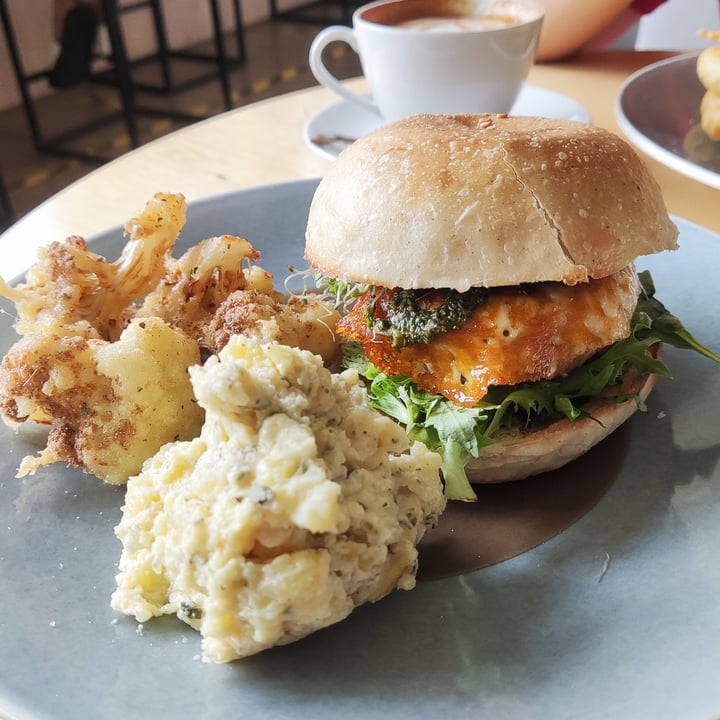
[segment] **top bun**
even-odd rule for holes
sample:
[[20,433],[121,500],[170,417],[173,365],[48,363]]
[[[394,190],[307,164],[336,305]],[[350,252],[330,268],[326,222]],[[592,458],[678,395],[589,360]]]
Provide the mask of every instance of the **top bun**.
[[473,286],[499,286],[541,281],[561,281],[572,284],[610,275],[632,262],[637,256],[676,248],[677,229],[670,220],[657,183],[630,145],[609,131],[580,122],[499,115],[418,115],[386,125],[356,141],[342,153],[317,188],[309,211],[305,255],[309,264],[328,276],[389,287],[468,289]]

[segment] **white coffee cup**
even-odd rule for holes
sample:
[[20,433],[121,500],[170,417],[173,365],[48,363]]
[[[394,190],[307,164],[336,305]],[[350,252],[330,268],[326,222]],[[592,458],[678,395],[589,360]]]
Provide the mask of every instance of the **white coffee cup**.
[[[543,16],[542,7],[533,0],[381,0],[361,7],[353,15],[353,26],[328,26],[315,37],[309,51],[310,68],[318,81],[348,101],[358,103],[375,112],[386,122],[417,113],[467,113],[480,112],[501,113],[510,111],[533,64]],[[325,46],[336,41],[347,43],[358,55],[370,90],[370,97],[351,91],[326,68],[322,56]],[[408,22],[423,27],[409,27]]]

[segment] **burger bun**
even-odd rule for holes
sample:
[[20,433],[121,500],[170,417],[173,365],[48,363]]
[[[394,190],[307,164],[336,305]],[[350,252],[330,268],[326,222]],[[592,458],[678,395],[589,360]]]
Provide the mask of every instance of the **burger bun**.
[[478,114],[474,115],[418,115],[386,125],[360,139],[343,151],[317,188],[310,208],[306,234],[305,260],[328,277],[393,288],[452,288],[463,292],[474,286],[491,287],[541,281],[560,281],[570,284],[607,276],[625,267],[638,256],[675,248],[678,230],[670,220],[658,185],[630,144],[604,129],[580,122],[529,117]]

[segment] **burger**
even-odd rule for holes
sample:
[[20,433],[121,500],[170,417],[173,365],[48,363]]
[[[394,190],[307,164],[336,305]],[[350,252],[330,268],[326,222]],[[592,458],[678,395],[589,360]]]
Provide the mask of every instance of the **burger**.
[[350,145],[321,180],[310,205],[304,255],[322,290],[333,294],[343,313],[336,330],[345,340],[345,365],[356,367],[368,383],[369,402],[403,423],[410,434],[441,454],[446,493],[450,499],[474,500],[473,484],[513,480],[555,469],[585,453],[643,406],[657,376],[670,374],[659,356],[662,341],[687,346],[687,332],[655,297],[650,276],[639,277],[633,261],[639,256],[677,248],[678,231],[669,216],[657,184],[633,148],[614,134],[585,123],[538,118],[479,115],[417,115],[384,126]]

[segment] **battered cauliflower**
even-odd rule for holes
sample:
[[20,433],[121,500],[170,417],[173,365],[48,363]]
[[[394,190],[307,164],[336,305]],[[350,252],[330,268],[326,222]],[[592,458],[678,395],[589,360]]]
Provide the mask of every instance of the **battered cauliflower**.
[[345,618],[356,605],[381,598],[395,588],[410,589],[415,585],[418,542],[446,506],[439,473],[440,458],[419,443],[411,444],[403,428],[367,405],[365,390],[354,370],[334,375],[311,352],[233,335],[219,355],[190,370],[195,395],[207,414],[199,438],[164,446],[128,484],[123,516],[115,532],[123,544],[112,607],[142,623],[154,616],[173,614],[201,632],[203,660],[223,663],[292,641]]
[[111,483],[124,483],[164,442],[197,436],[204,412],[194,403],[187,368],[223,346],[233,331],[297,345],[321,353],[331,362],[340,346],[330,330],[338,315],[318,300],[311,299],[301,307],[273,290],[273,276],[253,263],[261,256],[246,239],[228,235],[203,239],[177,260],[170,255],[185,221],[186,207],[183,195],[157,194],[137,217],[125,224],[128,241],[114,263],[91,251],[84,239],[75,236],[42,248],[24,283],[12,288],[0,278],[0,293],[14,301],[18,318],[16,329],[23,338],[11,348],[0,365],[0,415],[10,426],[32,421],[49,425],[48,445],[39,455],[22,460],[20,476],[56,461],[71,463]]
[[118,260],[112,263],[89,249],[84,239],[76,236],[68,238],[63,242],[54,242],[39,250],[37,262],[28,270],[26,282],[14,288],[0,279],[0,293],[13,301],[19,318],[15,328],[20,335],[43,334],[77,336],[113,340],[117,338],[133,314],[133,304],[152,290],[165,275],[167,261],[186,218],[184,198],[180,195],[156,194],[140,215],[126,224],[125,231],[129,238]]
[[69,462],[110,483],[122,483],[141,469],[143,462],[167,442],[195,437],[200,431],[204,415],[194,398],[187,368],[200,362],[198,346],[185,335],[156,318],[132,321],[116,342],[73,336],[34,334],[20,340],[8,353],[0,367],[0,383],[8,400],[2,408],[5,417],[19,417],[50,425],[47,448],[38,456],[28,456],[20,463],[19,477],[34,472],[40,467],[56,461]]

